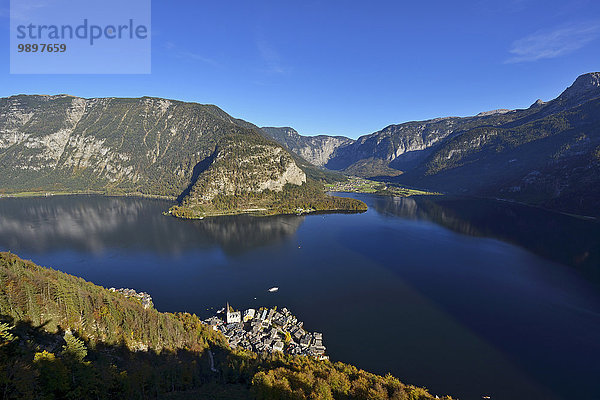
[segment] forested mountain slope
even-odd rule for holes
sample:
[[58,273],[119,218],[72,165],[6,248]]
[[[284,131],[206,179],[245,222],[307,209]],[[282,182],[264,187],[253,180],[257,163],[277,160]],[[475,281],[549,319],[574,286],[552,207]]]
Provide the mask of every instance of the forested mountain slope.
[[3,399],[153,399],[157,398],[186,399],[388,399],[427,400],[435,398],[424,389],[403,384],[392,376],[381,377],[339,362],[321,361],[308,357],[261,354],[229,349],[224,336],[205,325],[194,315],[186,313],[162,313],[152,308],[144,308],[139,301],[108,290],[70,275],[38,266],[9,253],[0,253],[0,393]]

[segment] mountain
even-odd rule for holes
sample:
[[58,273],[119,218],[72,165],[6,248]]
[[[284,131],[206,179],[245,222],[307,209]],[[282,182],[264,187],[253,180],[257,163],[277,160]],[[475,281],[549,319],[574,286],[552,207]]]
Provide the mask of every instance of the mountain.
[[202,322],[195,314],[159,312],[152,307],[147,308],[136,298],[131,298],[62,272],[41,267],[9,253],[0,252],[0,379],[3,399],[31,400],[36,399],[242,399],[363,399],[367,398],[428,400],[436,398],[425,389],[404,384],[390,375],[378,376],[346,364],[311,357],[264,353],[260,354],[230,348],[224,335]]
[[[305,162],[298,166],[297,157],[272,140],[265,138],[260,130],[252,124],[232,117],[214,105],[206,105],[155,98],[101,98],[85,99],[66,95],[50,96],[19,96],[0,99],[0,193],[29,192],[97,192],[113,194],[137,194],[175,198],[186,204],[211,203],[217,195],[235,196],[251,194],[258,198],[263,191],[281,192],[286,188],[298,186],[303,188],[308,175],[317,176],[323,173]],[[262,206],[270,209],[270,204],[263,202]],[[246,205],[239,204],[241,212]],[[220,208],[212,203],[212,209]],[[230,208],[229,213],[237,212]]]
[[[375,177],[411,186],[437,191],[515,200],[577,214],[600,216],[600,72],[583,74],[556,99],[546,102],[538,100],[526,109],[509,110],[501,109],[480,113],[471,117],[449,117],[391,125],[379,131],[337,146],[324,165],[326,168],[364,177]],[[273,134],[272,137],[285,145],[285,141]],[[295,138],[296,143],[310,143],[305,140]],[[298,152],[291,144],[288,149]],[[314,154],[320,149],[311,149]]]
[[514,111],[492,119],[487,124],[456,132],[434,148],[420,164],[397,179],[401,183],[422,185],[440,190],[511,199],[573,213],[600,216],[600,89],[598,85],[600,73],[582,75],[557,98],[546,103],[535,102],[529,109]]
[[296,131],[289,127],[262,127],[261,129],[266,136],[274,140],[296,154],[302,157],[311,163],[318,166],[323,166],[328,163],[336,149],[340,147],[352,144],[354,140],[341,136],[329,136],[325,135],[311,136],[302,136]]
[[291,128],[259,128],[248,122],[234,118],[215,106],[152,98],[130,99],[85,99],[69,96],[16,96],[0,99],[0,193],[31,192],[73,192],[88,191],[118,194],[138,194],[177,198],[184,208],[175,210],[174,215],[192,217],[257,210],[266,214],[325,209],[364,209],[364,205],[324,197],[315,190],[314,179],[323,181],[343,179],[329,170],[366,177],[378,177],[401,184],[437,191],[515,200],[571,213],[600,216],[600,73],[589,73],[581,76],[556,99],[546,102],[537,99],[528,109],[486,111],[471,117],[450,117],[392,125],[354,140],[338,136],[304,137]]

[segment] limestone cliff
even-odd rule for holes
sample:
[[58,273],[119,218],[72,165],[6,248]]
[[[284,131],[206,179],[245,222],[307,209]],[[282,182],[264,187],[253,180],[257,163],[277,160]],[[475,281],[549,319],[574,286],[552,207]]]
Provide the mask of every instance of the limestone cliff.
[[341,136],[329,136],[325,135],[311,136],[301,136],[297,131],[292,128],[286,127],[262,127],[262,131],[269,137],[281,144],[288,149],[311,163],[318,166],[324,166],[331,158],[336,150],[340,147],[352,144],[354,140]]
[[256,140],[249,141],[244,138],[226,138],[219,142],[215,151],[209,158],[207,168],[201,172],[197,180],[193,183],[190,193],[184,200],[184,205],[190,205],[206,203],[211,201],[218,195],[230,196],[239,195],[250,192],[260,193],[266,190],[281,191],[286,184],[301,185],[306,182],[306,175],[296,164],[290,155],[282,148]]

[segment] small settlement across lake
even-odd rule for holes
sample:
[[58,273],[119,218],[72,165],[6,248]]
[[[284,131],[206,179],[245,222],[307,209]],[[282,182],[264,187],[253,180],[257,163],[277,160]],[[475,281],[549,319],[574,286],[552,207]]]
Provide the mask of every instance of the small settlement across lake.
[[233,310],[228,303],[223,312],[204,321],[218,331],[222,332],[226,337],[230,346],[234,348],[238,347],[256,352],[273,352],[278,351],[287,354],[312,356],[322,359],[327,359],[322,333],[315,332],[311,333],[306,331],[303,327],[303,322],[298,320],[286,307],[280,310],[273,308],[248,309],[243,312]]

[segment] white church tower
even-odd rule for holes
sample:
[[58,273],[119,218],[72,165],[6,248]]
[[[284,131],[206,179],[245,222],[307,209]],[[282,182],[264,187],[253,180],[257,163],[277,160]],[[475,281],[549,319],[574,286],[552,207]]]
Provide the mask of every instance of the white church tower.
[[241,322],[241,312],[239,311],[230,311],[230,307],[228,302],[227,301],[226,310],[226,323],[228,324],[233,323],[237,323]]

